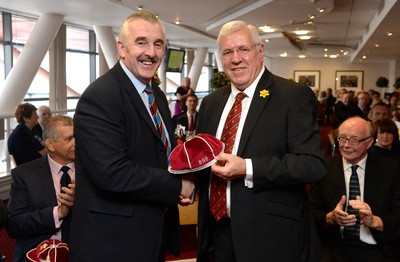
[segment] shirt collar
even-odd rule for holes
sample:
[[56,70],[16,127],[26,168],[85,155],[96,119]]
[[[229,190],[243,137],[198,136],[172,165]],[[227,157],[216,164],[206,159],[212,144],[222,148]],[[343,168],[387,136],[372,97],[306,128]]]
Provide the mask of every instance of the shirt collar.
[[145,84],[136,78],[132,72],[126,67],[122,61],[120,61],[120,64],[123,70],[127,75],[128,77],[131,81],[134,86],[139,94],[143,93],[147,84]]
[[250,85],[249,87],[248,87],[243,91],[238,90],[234,85],[235,84],[231,83],[231,93],[233,96],[234,98],[240,92],[241,92],[245,93],[248,98],[252,99],[258,83],[265,70],[265,68],[263,65],[262,69],[256,78]]
[[[58,174],[63,165],[62,165],[58,163],[55,160],[54,161],[48,153],[48,160],[50,168],[53,174]],[[64,166],[68,166],[72,171],[73,172],[75,172],[75,163],[73,162],[71,162],[67,164]]]
[[[366,164],[366,162],[368,154],[365,154],[367,155],[356,164],[357,165],[362,169],[365,170]],[[353,166],[353,164],[349,163],[346,159],[342,158],[343,162],[344,171],[345,170],[351,169],[351,166]]]

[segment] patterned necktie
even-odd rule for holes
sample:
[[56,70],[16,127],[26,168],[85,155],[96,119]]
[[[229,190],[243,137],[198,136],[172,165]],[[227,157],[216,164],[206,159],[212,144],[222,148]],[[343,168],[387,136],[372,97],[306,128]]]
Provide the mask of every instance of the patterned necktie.
[[189,130],[187,131],[194,131],[195,130],[194,125],[194,116],[192,115],[190,115],[189,122]]
[[[223,128],[221,139],[221,141],[225,143],[225,153],[231,153],[233,148],[240,120],[242,108],[242,101],[246,95],[241,92],[236,95],[235,101],[228,115]],[[214,175],[212,175],[210,191],[210,210],[216,221],[218,221],[227,214],[226,195],[226,190],[227,182],[224,180]]]
[[168,141],[166,131],[163,125],[161,118],[155,98],[152,88],[148,84],[144,90],[148,96],[148,100],[151,114],[152,114],[153,119],[162,141],[164,145],[168,158],[171,152],[171,148]]
[[71,179],[68,173],[68,170],[71,169],[67,166],[63,166],[60,170],[63,172],[60,182],[60,188],[63,187],[68,187],[68,183],[69,184],[71,183]]
[[[349,239],[359,239],[360,229],[360,219],[358,211],[354,209],[350,206],[348,205],[347,209],[347,213],[349,214],[353,214],[356,216],[357,220],[356,224],[353,226],[344,227],[343,236],[344,238]],[[355,200],[356,196],[360,196],[360,191],[359,182],[357,174],[357,171],[358,165],[353,165],[352,167],[351,165],[352,173],[350,178],[349,187],[349,193],[348,200]]]

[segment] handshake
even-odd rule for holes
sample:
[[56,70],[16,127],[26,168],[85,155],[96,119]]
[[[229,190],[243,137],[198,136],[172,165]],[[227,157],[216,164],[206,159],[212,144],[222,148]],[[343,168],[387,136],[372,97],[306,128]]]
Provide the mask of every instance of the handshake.
[[224,144],[219,140],[211,135],[203,134],[197,134],[194,138],[179,145],[172,151],[169,158],[170,162],[168,169],[169,172],[175,174],[182,174],[182,187],[179,204],[184,205],[192,204],[194,197],[194,173],[209,167],[217,162],[216,157],[224,151]]

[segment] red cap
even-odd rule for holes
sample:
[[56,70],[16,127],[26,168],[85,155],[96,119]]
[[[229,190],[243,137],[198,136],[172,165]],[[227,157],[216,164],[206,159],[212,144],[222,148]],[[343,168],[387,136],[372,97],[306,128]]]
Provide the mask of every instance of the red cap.
[[224,151],[225,146],[223,142],[213,136],[206,134],[198,134],[193,138],[181,144],[174,148],[170,155],[170,164],[167,170],[171,173],[178,174],[182,174],[186,173],[195,172],[207,168],[218,161],[214,158]]
[[46,240],[40,243],[36,248],[29,251],[26,255],[29,261],[38,262],[68,262],[68,253],[69,249],[67,244],[55,239],[49,239],[51,240]]

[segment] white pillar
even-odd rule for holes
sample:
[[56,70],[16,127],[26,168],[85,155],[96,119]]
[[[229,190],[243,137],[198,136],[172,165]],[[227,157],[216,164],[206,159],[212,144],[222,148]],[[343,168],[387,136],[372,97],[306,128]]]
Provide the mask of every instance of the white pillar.
[[104,53],[101,46],[99,46],[99,76],[101,76],[106,73],[110,69],[107,64],[104,54]]
[[220,72],[224,71],[223,67],[222,60],[220,53],[217,49],[216,51],[215,49],[214,54],[217,66],[218,72]]
[[190,71],[188,75],[190,77],[191,81],[192,89],[193,87],[194,91],[196,90],[198,82],[202,69],[204,65],[205,58],[207,54],[208,48],[200,48],[196,50],[195,57]]
[[66,72],[66,26],[62,24],[49,50],[49,88],[50,86],[49,95],[49,107],[53,110],[67,109],[67,95]]
[[118,59],[118,52],[116,42],[116,40],[112,27],[108,26],[96,26],[96,25],[93,27],[96,35],[105,57],[108,67],[111,68],[117,63]]
[[11,70],[5,81],[3,88],[0,91],[0,113],[12,113],[17,105],[23,100],[36,74],[45,55],[58,31],[59,28],[63,21],[63,16],[56,14],[42,14],[39,18],[17,62]]
[[187,76],[190,71],[191,71],[191,67],[193,63],[195,54],[194,50],[188,49],[186,51],[186,57],[187,67],[187,71],[186,74],[187,72]]

